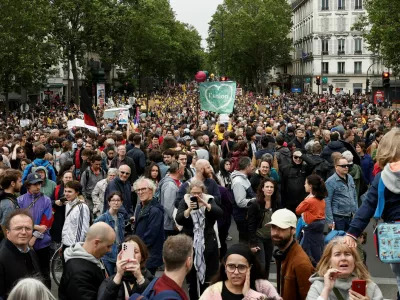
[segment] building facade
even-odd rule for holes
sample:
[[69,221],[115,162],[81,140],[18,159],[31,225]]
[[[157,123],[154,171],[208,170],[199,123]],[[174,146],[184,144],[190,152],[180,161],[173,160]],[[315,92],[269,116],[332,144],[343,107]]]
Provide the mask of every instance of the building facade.
[[[367,75],[372,85],[375,80],[380,80],[382,71],[387,70],[380,62],[376,56],[367,49],[367,45],[359,31],[352,30],[352,26],[365,12],[363,0],[290,0],[292,6],[293,29],[292,27],[293,43],[292,90],[304,92],[329,92],[329,87],[333,88],[333,94],[341,92],[350,93],[365,93]],[[316,76],[320,76],[321,86],[316,86]]]

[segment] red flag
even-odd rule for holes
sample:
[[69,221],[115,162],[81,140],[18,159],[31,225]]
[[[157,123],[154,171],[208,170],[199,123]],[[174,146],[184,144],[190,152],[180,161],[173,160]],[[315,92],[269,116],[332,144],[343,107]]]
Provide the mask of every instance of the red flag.
[[85,87],[81,87],[81,91],[80,108],[81,112],[84,114],[84,123],[87,125],[97,127],[96,119],[95,114],[92,107],[92,102],[89,96]]

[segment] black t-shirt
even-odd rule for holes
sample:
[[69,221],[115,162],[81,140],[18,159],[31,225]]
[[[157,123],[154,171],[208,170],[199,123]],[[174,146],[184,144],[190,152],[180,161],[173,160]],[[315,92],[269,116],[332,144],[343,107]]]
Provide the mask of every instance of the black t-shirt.
[[223,282],[223,286],[221,294],[221,298],[225,300],[242,300],[244,298],[243,294],[234,294],[228,290],[225,284],[225,282]]

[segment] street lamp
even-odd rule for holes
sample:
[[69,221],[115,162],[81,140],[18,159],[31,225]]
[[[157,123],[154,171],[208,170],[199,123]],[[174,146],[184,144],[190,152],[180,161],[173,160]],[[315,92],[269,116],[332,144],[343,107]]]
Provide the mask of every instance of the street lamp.
[[216,30],[218,29],[213,28],[212,31],[215,35],[215,33],[219,33],[221,36],[221,74],[219,75],[226,75],[225,73],[225,69],[224,52],[224,23],[222,18],[221,25],[221,31]]
[[[322,86],[323,84],[323,61],[324,63],[323,58],[324,54],[323,45],[323,41],[332,39],[331,38],[331,34],[319,34],[313,39],[317,40],[320,39],[321,41],[321,72],[321,76]],[[323,90],[321,86],[321,95]],[[319,90],[319,87],[318,88]],[[319,95],[319,92],[318,93]]]

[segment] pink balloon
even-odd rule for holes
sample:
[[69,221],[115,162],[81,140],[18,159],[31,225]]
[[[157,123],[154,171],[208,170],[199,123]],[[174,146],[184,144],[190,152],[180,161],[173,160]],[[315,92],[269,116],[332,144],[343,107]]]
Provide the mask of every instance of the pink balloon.
[[205,72],[201,71],[200,71],[198,72],[197,72],[195,76],[195,80],[198,82],[204,82],[206,80],[206,76],[207,77]]

